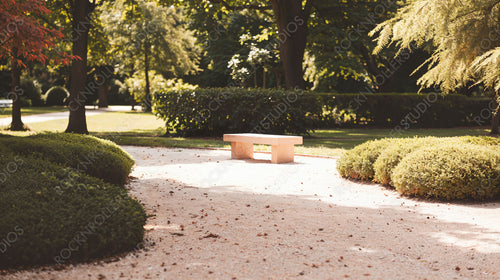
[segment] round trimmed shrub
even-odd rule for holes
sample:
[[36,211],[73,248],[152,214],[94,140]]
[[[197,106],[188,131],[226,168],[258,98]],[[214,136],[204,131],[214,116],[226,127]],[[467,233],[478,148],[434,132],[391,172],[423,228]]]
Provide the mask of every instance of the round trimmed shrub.
[[392,144],[381,152],[379,156],[373,165],[374,173],[373,181],[385,185],[392,185],[391,179],[391,175],[394,168],[398,165],[402,158],[413,151],[417,150],[424,146],[433,145],[439,141],[439,138],[431,137],[427,137],[425,138],[407,138],[394,140]]
[[47,91],[45,95],[45,99],[46,105],[51,106],[60,106],[65,105],[66,101],[69,96],[69,93],[66,88],[65,88],[61,86],[54,86]]
[[93,136],[74,133],[55,133],[47,132],[30,136],[30,138],[41,139],[47,139],[61,141],[65,143],[75,143],[86,144],[90,146],[100,146],[113,153],[120,155],[120,156],[133,164],[134,162],[133,158],[117,144],[109,140],[96,137]]
[[17,155],[2,150],[0,157],[0,166],[7,167],[0,179],[0,212],[3,216],[0,220],[0,238],[7,241],[0,244],[0,268],[45,264],[59,264],[77,261],[84,261],[94,258],[112,255],[135,248],[143,239],[145,222],[147,217],[142,206],[135,200],[128,196],[123,188],[65,167],[39,159]]
[[78,172],[87,174],[113,184],[123,185],[126,181],[134,164],[132,157],[118,146],[110,141],[104,140],[90,136],[74,134],[61,134],[51,133],[49,134],[41,134],[27,137],[5,138],[0,139],[0,145],[4,145],[8,147],[17,154],[39,158],[68,167],[72,167]]
[[391,178],[397,191],[403,194],[445,200],[478,199],[488,199],[497,196],[500,192],[500,153],[498,149],[482,145],[466,144],[459,141],[448,141],[444,143],[420,149],[411,153],[402,159],[400,163],[394,168]]
[[448,143],[452,142],[460,145],[467,143],[488,146],[500,144],[500,139],[491,137],[481,136],[463,136],[461,137],[452,137],[440,138],[436,137],[414,138],[407,138],[394,140],[392,144],[386,149],[382,151],[382,152],[373,165],[375,174],[374,175],[373,181],[384,185],[388,185],[392,186],[391,175],[394,169],[405,156],[412,152],[424,147],[428,147],[440,144],[441,143]]
[[374,171],[373,164],[377,159],[383,150],[384,150],[395,140],[390,138],[385,139],[375,140],[366,142],[346,152],[337,162],[337,169],[341,176],[359,180],[371,180],[374,175]]

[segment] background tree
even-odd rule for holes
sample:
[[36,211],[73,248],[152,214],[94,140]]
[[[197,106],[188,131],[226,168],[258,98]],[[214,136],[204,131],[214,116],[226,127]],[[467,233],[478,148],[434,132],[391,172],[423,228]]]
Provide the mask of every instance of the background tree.
[[274,0],[270,1],[256,0],[249,1],[235,0],[196,1],[192,0],[186,1],[164,0],[161,2],[172,3],[177,3],[186,6],[196,14],[196,11],[212,11],[220,17],[221,14],[229,14],[235,12],[249,10],[258,11],[273,18],[278,34],[279,40],[280,56],[284,71],[285,81],[287,88],[304,88],[305,86],[303,75],[303,59],[307,40],[307,24],[313,8],[313,0],[301,1],[303,0]]
[[151,88],[149,75],[151,70],[161,73],[167,78],[171,78],[196,72],[198,68],[199,50],[195,43],[196,39],[191,32],[185,28],[182,11],[176,8],[161,6],[154,1],[142,1],[129,5],[123,0],[103,7],[103,13],[101,17],[115,54],[120,61],[119,70],[133,74],[139,70],[144,73],[145,85],[145,95],[144,104],[145,111],[151,111]]
[[371,53],[376,44],[368,34],[378,24],[390,18],[398,8],[396,1],[386,0],[369,1],[365,0],[353,0],[351,1],[331,1],[315,2],[318,8],[314,11],[309,24],[308,44],[306,50],[305,67],[307,80],[312,83],[312,89],[325,92],[357,92],[368,89],[378,92],[412,92],[417,90],[416,78],[409,77],[413,69],[425,61],[429,55],[421,50],[413,50],[412,54],[406,53],[402,54],[394,60],[395,48],[389,48],[375,55]]
[[[432,43],[435,48],[430,59],[426,63],[427,71],[418,81],[421,86],[426,87],[438,85],[446,92],[450,92],[459,87],[467,87],[469,82],[480,83],[495,91],[496,99],[498,99],[500,88],[500,31],[500,0],[470,0],[456,1],[434,0],[413,0],[407,2],[405,6],[399,9],[395,17],[382,23],[373,30],[372,35],[378,33],[378,44],[375,53],[391,43],[395,43],[401,51],[410,48],[412,44],[420,46],[428,42]],[[493,114],[492,129],[491,134],[498,134],[498,101],[496,110]]]
[[[55,41],[64,37],[58,30],[45,27],[40,22],[40,15],[49,14],[50,10],[45,5],[45,1],[39,0],[27,0],[23,1],[3,0],[0,4],[0,58],[6,58],[10,61],[11,69],[11,93],[13,101],[12,110],[12,122],[10,126],[10,130],[25,130],[24,125],[21,119],[21,110],[20,97],[22,93],[20,81],[21,69],[26,66],[25,61],[37,61],[44,63],[49,59],[45,52],[50,49],[55,45]],[[62,58],[61,62],[66,62],[70,57],[65,55],[62,51],[56,54]]]
[[[226,0],[224,1],[182,1],[191,20],[190,27],[196,31],[196,35],[204,44],[203,73],[199,82],[203,85],[215,86],[209,82],[217,81],[217,86],[226,86],[227,82],[221,83],[219,76],[232,74],[225,67],[235,53],[246,58],[248,45],[238,46],[237,41],[244,37],[258,37],[250,43],[256,43],[257,47],[278,53],[281,62],[272,67],[272,72],[279,81],[283,77],[300,76],[299,82],[292,84],[303,84],[303,68],[309,82],[303,85],[320,91],[337,91],[350,92],[364,90],[367,86],[379,92],[398,91],[412,91],[417,89],[415,78],[408,78],[413,66],[417,66],[429,56],[426,52],[416,51],[408,58],[391,59],[396,50],[385,51],[376,55],[370,52],[376,45],[367,33],[395,12],[398,6],[393,0],[370,0],[336,1],[317,0],[311,1],[276,1],[275,5],[269,5],[270,1],[246,1]],[[278,25],[278,16],[283,19],[282,13],[289,15],[301,14],[293,20],[289,20],[284,29]],[[288,43],[295,44],[296,50],[286,47]],[[292,67],[284,65],[285,60],[296,66]],[[276,50],[269,47],[273,41],[276,46]],[[383,81],[376,81],[376,76],[383,77]],[[304,32],[308,35],[304,38],[300,32]],[[286,73],[293,70],[295,74]],[[242,62],[241,67],[246,67]]]

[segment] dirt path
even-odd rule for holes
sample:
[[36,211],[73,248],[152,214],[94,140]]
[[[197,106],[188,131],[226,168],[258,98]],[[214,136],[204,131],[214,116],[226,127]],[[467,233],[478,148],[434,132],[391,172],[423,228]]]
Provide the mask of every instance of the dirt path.
[[500,279],[500,203],[472,204],[452,204],[425,202],[399,197],[397,193],[376,185],[355,183],[340,178],[335,169],[335,160],[296,156],[296,163],[277,165],[267,163],[268,154],[256,154],[257,160],[231,160],[229,151],[125,147],[136,158],[137,166],[132,174],[135,178],[130,185],[132,195],[136,196],[154,216],[148,220],[145,249],[114,259],[68,267],[60,271],[40,269],[2,276],[6,279],[342,279]]

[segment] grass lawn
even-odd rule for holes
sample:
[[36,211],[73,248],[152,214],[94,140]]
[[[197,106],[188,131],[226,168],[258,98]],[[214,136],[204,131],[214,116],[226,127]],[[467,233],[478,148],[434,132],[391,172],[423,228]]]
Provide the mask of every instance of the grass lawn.
[[[69,110],[64,106],[55,106],[51,107],[32,107],[22,108],[20,113],[24,116],[38,114],[46,113],[63,112]],[[0,108],[0,118],[6,118],[11,117],[12,112],[10,108]]]
[[[87,117],[88,129],[92,135],[111,140],[121,145],[133,145],[159,147],[212,148],[230,148],[230,144],[223,141],[219,138],[183,138],[161,137],[165,133],[164,122],[151,114],[138,112],[109,112],[98,115]],[[296,153],[301,154],[331,156],[340,156],[344,151],[364,142],[370,140],[388,137],[391,129],[333,129],[331,130],[317,130],[308,137],[304,137],[304,145],[296,146]],[[482,128],[455,128],[451,129],[412,129],[405,131],[399,135],[400,137],[429,136],[445,137],[450,136],[479,135],[488,135],[488,129]],[[67,118],[39,123],[28,124],[36,132],[48,131],[57,132],[63,132],[67,125]],[[255,145],[255,149],[259,151],[270,151],[271,147],[266,145]],[[31,134],[26,132],[20,133],[9,133],[21,136]]]

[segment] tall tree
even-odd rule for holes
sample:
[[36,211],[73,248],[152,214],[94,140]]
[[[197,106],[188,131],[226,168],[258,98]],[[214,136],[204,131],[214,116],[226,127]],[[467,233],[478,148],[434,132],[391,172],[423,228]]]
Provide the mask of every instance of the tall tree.
[[104,7],[101,18],[110,39],[113,50],[121,64],[120,70],[131,73],[138,70],[143,71],[145,80],[145,111],[151,111],[151,95],[150,74],[152,70],[163,74],[169,78],[196,72],[198,68],[198,62],[199,50],[195,43],[196,39],[190,31],[185,28],[182,11],[176,8],[160,6],[154,1],[142,1],[137,3],[127,4],[127,0],[122,0]]
[[164,0],[161,2],[171,3],[176,2],[184,5],[188,5],[191,11],[213,9],[214,5],[219,13],[227,13],[245,10],[257,10],[269,15],[273,14],[274,21],[277,27],[280,45],[280,56],[284,69],[285,81],[287,88],[305,88],[303,73],[303,61],[307,40],[308,26],[307,24],[311,14],[314,0],[273,0],[269,1],[257,0],[250,1],[236,0],[206,0],[200,1]]
[[[0,58],[8,58],[11,65],[11,69],[12,83],[11,81],[13,103],[12,108],[12,122],[10,126],[10,130],[24,130],[25,128],[21,118],[21,111],[20,96],[22,92],[20,88],[20,76],[21,70],[25,65],[25,61],[38,61],[44,63],[49,59],[45,52],[53,47],[56,41],[64,37],[58,30],[45,27],[40,23],[40,16],[51,13],[43,0],[27,0],[23,1],[7,0],[0,1]],[[61,58],[63,62],[67,62],[70,57],[59,51],[57,55]]]
[[[464,0],[460,1],[438,0],[410,0],[398,11],[395,17],[380,24],[372,31],[372,35],[379,34],[376,53],[389,44],[394,43],[398,46],[400,51],[410,48],[412,44],[419,46],[429,42],[434,45],[434,51],[431,58],[423,66],[427,65],[427,71],[419,80],[419,84],[425,87],[438,85],[446,92],[450,92],[459,87],[466,87],[470,82],[483,84],[494,91],[496,100],[500,99],[499,95],[500,89],[500,0]],[[492,134],[498,134],[498,125],[499,111],[497,102],[497,106],[492,115]]]
[[73,0],[69,2],[72,18],[72,54],[81,58],[72,62],[71,66],[70,81],[70,88],[69,107],[70,113],[68,125],[65,132],[72,133],[88,134],[85,111],[85,104],[86,98],[85,93],[85,89],[87,77],[87,63],[88,43],[89,33],[91,26],[91,15],[97,5],[96,0],[91,1],[87,0]]

